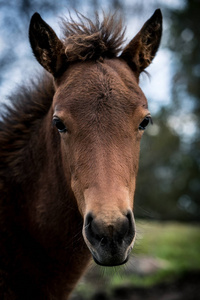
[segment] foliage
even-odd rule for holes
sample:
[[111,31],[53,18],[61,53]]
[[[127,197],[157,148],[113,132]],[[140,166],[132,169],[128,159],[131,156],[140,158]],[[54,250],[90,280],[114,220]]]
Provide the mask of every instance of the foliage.
[[[199,42],[200,30],[198,24],[199,24],[200,2],[197,0],[187,0],[183,9],[179,11],[171,11],[171,17],[173,21],[171,28],[171,38],[169,44],[170,49],[173,51],[177,63],[175,66],[172,91],[174,101],[171,110],[175,116],[174,111],[175,110],[181,115],[181,123],[186,123],[189,118],[188,126],[191,130],[187,134],[187,138],[182,137],[182,149],[180,146],[180,157],[182,174],[187,178],[182,194],[191,204],[195,213],[199,215],[200,211],[200,146],[200,135],[199,131],[200,121],[200,91],[199,87],[200,83],[200,46]],[[191,128],[193,124],[194,129]]]

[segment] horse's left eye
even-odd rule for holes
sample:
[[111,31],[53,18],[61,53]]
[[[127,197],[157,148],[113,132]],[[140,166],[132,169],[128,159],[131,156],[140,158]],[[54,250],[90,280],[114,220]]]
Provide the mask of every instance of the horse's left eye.
[[58,118],[54,118],[53,120],[53,124],[55,125],[58,130],[58,131],[62,133],[67,131],[67,129],[63,122]]
[[152,118],[150,116],[146,116],[142,122],[141,122],[139,126],[139,130],[145,130],[149,123],[150,121],[152,125],[153,121],[152,123]]

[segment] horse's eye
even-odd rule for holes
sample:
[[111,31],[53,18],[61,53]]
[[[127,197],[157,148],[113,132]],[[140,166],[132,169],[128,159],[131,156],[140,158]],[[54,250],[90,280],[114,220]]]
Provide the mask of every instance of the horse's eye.
[[150,116],[146,116],[142,122],[141,122],[139,126],[139,130],[145,130],[149,123],[150,121],[152,125],[153,121],[152,123],[152,118]]
[[53,123],[56,127],[58,130],[58,131],[62,133],[67,131],[67,129],[63,122],[58,118],[53,118]]

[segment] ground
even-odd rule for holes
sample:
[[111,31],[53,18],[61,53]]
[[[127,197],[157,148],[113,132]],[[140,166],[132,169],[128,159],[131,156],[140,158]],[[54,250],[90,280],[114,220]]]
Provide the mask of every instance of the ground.
[[[183,274],[181,278],[168,282],[161,283],[157,285],[152,287],[146,288],[141,287],[141,288],[131,286],[127,286],[119,287],[114,289],[109,293],[100,290],[90,297],[89,300],[200,300],[200,272],[189,272],[184,274]],[[78,295],[73,297],[73,300],[82,300],[89,299],[84,296]]]

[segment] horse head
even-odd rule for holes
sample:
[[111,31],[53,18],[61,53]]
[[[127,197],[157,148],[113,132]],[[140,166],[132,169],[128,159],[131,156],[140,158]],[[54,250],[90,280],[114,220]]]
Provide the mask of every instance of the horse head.
[[83,237],[94,259],[98,264],[108,266],[119,265],[126,262],[133,247],[136,232],[133,211],[134,197],[138,167],[140,146],[140,141],[146,127],[151,120],[146,98],[139,86],[139,75],[152,61],[158,49],[161,37],[162,27],[162,16],[160,10],[156,10],[152,17],[147,21],[139,32],[120,53],[123,35],[121,23],[113,17],[105,17],[101,25],[97,19],[96,25],[85,18],[89,25],[85,26],[82,20],[77,24],[66,25],[66,37],[62,42],[52,29],[37,13],[33,15],[30,26],[29,36],[34,55],[42,66],[54,76],[55,93],[51,109],[48,115],[49,129],[51,131],[51,121],[54,125],[53,130],[55,135],[59,135],[60,151],[62,157],[64,173],[77,202],[77,206],[83,219]]

